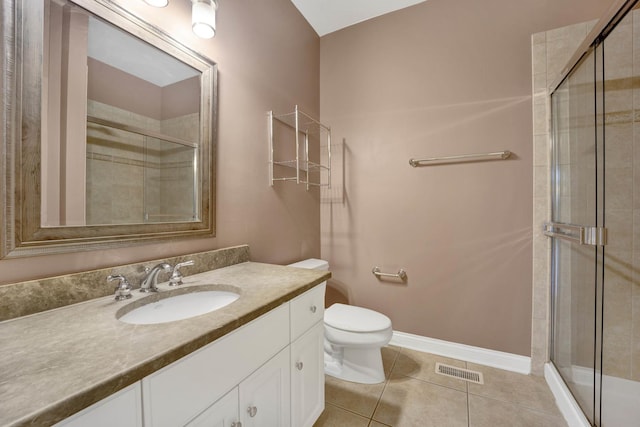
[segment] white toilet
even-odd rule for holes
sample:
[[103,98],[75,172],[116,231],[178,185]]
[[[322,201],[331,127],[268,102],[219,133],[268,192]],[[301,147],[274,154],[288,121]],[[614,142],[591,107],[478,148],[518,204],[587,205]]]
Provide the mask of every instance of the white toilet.
[[[389,343],[392,336],[392,327],[391,320],[386,316],[370,309],[337,303],[326,309],[324,315],[325,337],[325,373],[340,379],[359,383],[372,384],[383,382],[385,378],[382,362],[381,348]],[[328,262],[313,258],[289,265],[294,267],[324,270],[328,270]]]

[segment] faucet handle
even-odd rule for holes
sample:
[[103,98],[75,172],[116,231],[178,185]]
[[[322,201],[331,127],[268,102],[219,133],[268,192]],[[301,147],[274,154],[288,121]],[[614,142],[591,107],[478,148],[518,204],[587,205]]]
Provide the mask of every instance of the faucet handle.
[[169,281],[169,285],[172,286],[178,286],[183,284],[182,280],[183,276],[181,272],[178,270],[182,267],[187,266],[194,265],[194,261],[192,260],[187,260],[189,261],[182,262],[175,265],[173,269],[172,274]]
[[176,265],[174,268],[174,270],[184,266],[190,266],[195,264],[196,263],[192,260],[188,260],[177,264]]
[[118,280],[119,284],[115,288],[115,300],[118,301],[125,299],[128,299],[132,297],[131,292],[132,287],[128,281],[124,276],[120,275],[110,275],[107,277],[107,281],[110,282],[114,280]]

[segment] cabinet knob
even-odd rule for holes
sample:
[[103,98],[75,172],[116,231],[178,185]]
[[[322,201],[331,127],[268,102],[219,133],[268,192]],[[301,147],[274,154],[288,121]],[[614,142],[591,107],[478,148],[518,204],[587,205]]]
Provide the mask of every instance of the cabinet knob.
[[295,365],[298,370],[302,370],[303,368],[303,362],[299,361],[298,363],[297,361]]
[[257,413],[257,407],[253,406],[251,406],[247,408],[247,411],[250,417],[255,417]]
[[312,305],[310,308],[310,310],[313,314],[314,313],[318,310],[317,309],[316,305]]

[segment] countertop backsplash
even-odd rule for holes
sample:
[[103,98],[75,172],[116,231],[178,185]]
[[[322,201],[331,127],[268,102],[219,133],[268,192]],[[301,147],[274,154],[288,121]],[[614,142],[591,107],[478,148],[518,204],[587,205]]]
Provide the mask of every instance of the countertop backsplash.
[[[181,271],[186,276],[225,267],[236,264],[249,261],[250,256],[248,244],[233,247],[142,262],[59,276],[4,285],[0,286],[0,321],[11,319],[73,304],[109,295],[114,292],[114,284],[106,281],[107,276],[111,274],[120,274],[126,277],[134,289],[139,287],[141,281],[145,275],[145,267],[151,268],[160,262],[166,262],[172,265],[188,260],[193,260],[195,265],[182,267]],[[157,279],[159,283],[169,280],[169,273],[161,272]]]

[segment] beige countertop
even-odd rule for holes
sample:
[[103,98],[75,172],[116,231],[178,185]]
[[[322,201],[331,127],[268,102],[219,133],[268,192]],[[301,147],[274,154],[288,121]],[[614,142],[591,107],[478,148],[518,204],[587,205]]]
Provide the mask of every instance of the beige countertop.
[[[206,285],[220,285],[240,292],[240,298],[231,304],[216,311],[192,318],[168,323],[151,325],[130,325],[117,320],[115,313],[124,306],[150,296],[134,290],[132,299],[116,302],[112,296],[100,298],[28,316],[0,322],[0,426],[37,425],[51,425],[135,382],[243,325],[331,277],[328,271],[310,270],[250,262],[246,262],[186,277],[182,288]],[[174,290],[165,283],[158,286],[162,291]]]

